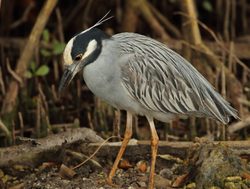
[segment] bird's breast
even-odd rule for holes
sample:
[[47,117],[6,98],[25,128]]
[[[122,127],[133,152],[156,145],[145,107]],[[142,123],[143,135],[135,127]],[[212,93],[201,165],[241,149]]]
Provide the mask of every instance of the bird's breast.
[[124,86],[121,78],[121,74],[120,57],[116,57],[112,54],[109,56],[106,55],[98,58],[95,62],[89,64],[84,68],[83,75],[86,84],[89,89],[98,97],[105,101],[109,104],[116,108],[121,109],[127,110],[139,114],[143,114],[142,108],[140,104],[131,97],[127,90]]

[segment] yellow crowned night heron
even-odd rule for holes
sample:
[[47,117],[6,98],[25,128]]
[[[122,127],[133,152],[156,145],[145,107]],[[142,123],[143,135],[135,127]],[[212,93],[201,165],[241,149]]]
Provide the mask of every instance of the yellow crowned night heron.
[[167,123],[178,115],[185,116],[201,116],[213,118],[225,124],[229,122],[231,116],[238,118],[236,110],[230,106],[228,102],[222,98],[220,94],[216,92],[206,79],[185,59],[162,43],[148,37],[134,33],[121,33],[111,36],[107,35],[96,27],[107,19],[103,18],[97,24],[73,37],[66,45],[63,56],[65,68],[59,88],[60,91],[68,85],[73,78],[79,71],[83,71],[83,76],[87,86],[93,93],[117,109],[127,110],[126,128],[122,145],[107,180],[111,184],[119,162],[132,135],[132,114],[137,114],[146,116],[150,127],[152,137],[151,142],[152,157],[148,188],[153,188],[154,184],[154,174],[158,143],[158,136],[154,125],[153,118]]

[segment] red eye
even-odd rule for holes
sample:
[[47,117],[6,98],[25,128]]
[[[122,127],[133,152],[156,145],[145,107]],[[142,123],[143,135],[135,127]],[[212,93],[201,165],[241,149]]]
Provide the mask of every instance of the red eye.
[[78,54],[74,59],[76,61],[80,61],[82,57],[82,54]]

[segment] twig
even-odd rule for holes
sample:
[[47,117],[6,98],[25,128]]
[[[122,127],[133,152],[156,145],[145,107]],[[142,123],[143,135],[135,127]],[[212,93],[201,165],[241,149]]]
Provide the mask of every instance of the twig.
[[49,110],[48,105],[46,99],[46,97],[42,89],[41,84],[40,82],[38,85],[38,89],[40,97],[41,97],[41,101],[45,109],[45,110],[47,114]]
[[23,117],[21,112],[18,112],[19,121],[20,127],[20,135],[23,136],[24,132],[24,128]]
[[91,159],[88,158],[90,157],[86,155],[79,152],[77,152],[70,150],[66,150],[66,153],[71,156],[72,156],[77,159],[81,161],[84,159],[86,160],[87,159],[89,159],[89,160],[95,167],[103,168],[102,167],[99,162],[96,161],[92,159]]
[[165,40],[169,39],[169,37],[167,33],[166,33],[164,29],[158,21],[154,16],[148,5],[146,1],[142,0],[136,0],[138,1],[134,1],[134,9],[139,11],[142,15],[149,25],[157,35],[161,37],[164,41]]
[[185,1],[181,2],[182,10],[186,13],[182,13],[189,16],[186,16],[186,21],[184,24],[186,30],[187,28],[188,32],[186,34],[188,38],[188,39],[192,44],[197,45],[202,43],[202,41],[200,31],[198,27],[197,21],[196,17],[197,18],[195,6],[195,4],[193,0],[183,0]]
[[87,115],[87,117],[89,125],[89,126],[93,131],[94,129],[95,131],[94,126],[91,116],[90,112],[88,110]]
[[19,77],[15,72],[15,70],[14,72],[10,66],[9,60],[8,57],[6,61],[7,67],[7,69],[11,76],[21,85],[22,85],[23,81],[22,82],[22,78]]
[[5,124],[3,123],[1,119],[0,120],[0,130],[4,131],[2,132],[5,133],[6,138],[10,138],[11,136],[11,134],[9,130]]
[[73,20],[75,17],[79,12],[80,11],[82,11],[84,7],[85,6],[87,1],[77,1],[78,5],[77,3],[75,7],[74,5],[74,9],[70,11],[70,13],[68,17],[67,16],[63,23],[63,27],[65,28],[69,28],[68,27],[73,21]]
[[[204,50],[212,54],[214,54],[209,48],[202,43],[200,33],[198,32],[199,28],[198,29],[198,24],[207,31],[208,31],[210,35],[214,38],[217,43],[223,50],[229,54],[223,43],[219,40],[215,33],[204,24],[198,20],[193,12],[195,12],[194,5],[194,1],[192,0],[186,0],[181,4],[185,13],[176,13],[188,18],[189,25],[190,27],[188,28],[189,30],[188,34],[190,34],[190,38],[187,39],[194,44],[200,44],[200,47]],[[238,98],[245,95],[243,93],[243,89],[242,85],[236,77],[228,68],[225,68],[226,79],[227,83],[231,83],[228,86],[230,93],[231,100],[234,106],[238,109],[240,109],[240,105],[238,102]],[[216,69],[220,69],[223,65],[223,63],[213,56],[205,56],[206,59],[210,66]],[[191,36],[199,36],[196,40]],[[242,63],[242,65],[244,68],[247,66]],[[191,26],[196,25],[195,28]]]
[[126,2],[125,0],[125,5],[123,13],[122,21],[122,25],[121,27],[123,31],[130,32],[136,32],[136,30],[138,22],[138,15],[136,9],[133,8],[134,0],[127,0]]
[[31,10],[35,7],[35,3],[32,1],[31,0],[28,6],[27,6],[21,18],[13,23],[13,24],[10,25],[10,29],[13,29],[19,26],[23,23],[26,22],[30,12],[31,12]]
[[83,24],[83,26],[82,24],[83,28],[87,26],[85,25],[87,20],[88,20],[88,17],[87,17],[90,11],[90,9],[93,3],[93,0],[89,0],[85,2],[87,2],[87,3],[85,7],[84,6],[83,16],[82,14],[83,18],[81,19],[85,21],[81,23]]
[[54,101],[57,102],[59,99],[57,94],[55,85],[53,84],[52,83],[51,90],[52,96]]
[[231,38],[232,40],[235,39],[236,34],[235,29],[237,27],[236,24],[236,13],[237,15],[236,10],[237,12],[236,6],[237,8],[236,4],[236,0],[231,0],[231,23],[230,21],[231,25],[230,27],[231,33]]
[[38,97],[36,99],[36,123],[35,127],[36,133],[35,133],[38,138],[40,136],[41,126],[41,98],[39,94]]
[[[47,0],[44,5],[37,18],[37,20],[32,30],[28,40],[17,63],[16,69],[15,70],[16,74],[20,77],[24,79],[28,64],[30,61],[33,55],[34,50],[38,45],[39,40],[43,30],[53,10],[56,5],[58,0]],[[19,87],[18,83],[14,80],[11,80],[2,106],[2,113],[4,114],[12,112],[14,108],[16,103],[16,99],[19,91]]]
[[230,52],[229,57],[228,64],[228,68],[232,73],[233,71],[233,56],[232,56],[234,52],[234,48],[235,50],[234,46],[234,42],[230,42],[229,51]]
[[171,32],[175,37],[179,38],[181,37],[181,33],[180,32],[167,18],[163,15],[149,2],[147,2],[147,3],[152,11],[159,20],[169,32]]
[[2,94],[5,95],[6,91],[4,81],[3,80],[2,69],[0,66],[0,83]]
[[225,8],[224,23],[223,26],[223,30],[224,36],[227,42],[228,40],[229,42],[229,24],[230,8],[231,0],[227,1],[229,0],[225,0],[224,2]]
[[116,136],[112,136],[108,138],[102,142],[94,152],[94,154],[93,152],[91,156],[90,156],[84,161],[73,168],[73,169],[77,169],[78,168],[94,157],[96,153],[100,150],[101,147],[105,145],[105,143],[107,143],[110,139],[115,138],[119,138]]
[[250,107],[250,101],[249,101],[245,99],[240,98],[239,101],[241,103],[246,106]]
[[[228,55],[230,52],[230,50],[229,49],[225,47],[225,45],[216,35],[210,28],[200,21],[196,19],[197,23],[210,34],[215,41],[221,49],[227,52]],[[232,54],[232,56],[236,61],[236,62],[250,73],[250,68],[249,68],[234,54]],[[186,14],[181,12],[178,12],[175,14],[179,14],[186,17],[188,17],[190,16]],[[192,19],[194,19],[193,17]]]
[[228,129],[228,133],[232,134],[233,133],[237,131],[250,126],[250,116],[246,117],[245,119],[238,122],[229,126]]
[[58,31],[60,41],[63,42],[65,42],[63,28],[63,24],[62,19],[61,12],[59,8],[56,8],[56,15],[58,23],[57,31]]

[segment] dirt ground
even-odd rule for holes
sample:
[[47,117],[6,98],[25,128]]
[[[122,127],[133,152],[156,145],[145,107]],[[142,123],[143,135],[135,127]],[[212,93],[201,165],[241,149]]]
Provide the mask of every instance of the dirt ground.
[[[17,188],[42,189],[40,188],[49,189],[62,189],[60,188],[69,189],[97,189],[126,188],[146,188],[148,176],[148,172],[143,172],[139,170],[137,166],[132,167],[127,169],[118,169],[116,175],[113,180],[116,186],[111,186],[106,184],[106,176],[110,169],[111,165],[107,165],[101,168],[96,166],[91,163],[87,163],[76,171],[76,175],[71,178],[64,177],[60,172],[60,166],[53,163],[47,163],[38,168],[32,169],[25,167],[16,167],[10,170],[4,170],[10,174],[4,178],[8,177],[8,181],[5,187],[8,188],[8,187]],[[159,176],[155,177],[157,178],[157,185],[160,182],[165,182],[169,185],[169,180]]]
[[[22,165],[15,165],[0,169],[0,188],[17,189],[62,189],[109,189],[116,188],[127,189],[146,188],[147,184],[150,166],[150,154],[142,154],[141,156],[133,157],[130,150],[125,154],[124,158],[120,163],[119,167],[113,180],[115,185],[111,186],[107,185],[106,178],[114,160],[113,156],[109,156],[101,154],[97,155],[92,159],[79,168],[73,170],[72,167],[80,163],[79,158],[82,152],[75,152],[76,148],[67,149],[62,158],[62,162],[44,162],[40,165],[34,168]],[[213,187],[217,189],[245,189],[250,188],[250,164],[247,157],[241,157],[237,155],[229,148],[222,145],[215,145],[212,143],[199,144],[195,149],[191,149],[187,158],[183,159],[167,154],[160,154],[157,159],[155,181],[155,188],[160,189],[182,188],[189,189],[212,189]],[[110,150],[109,154],[113,154],[112,150]]]

